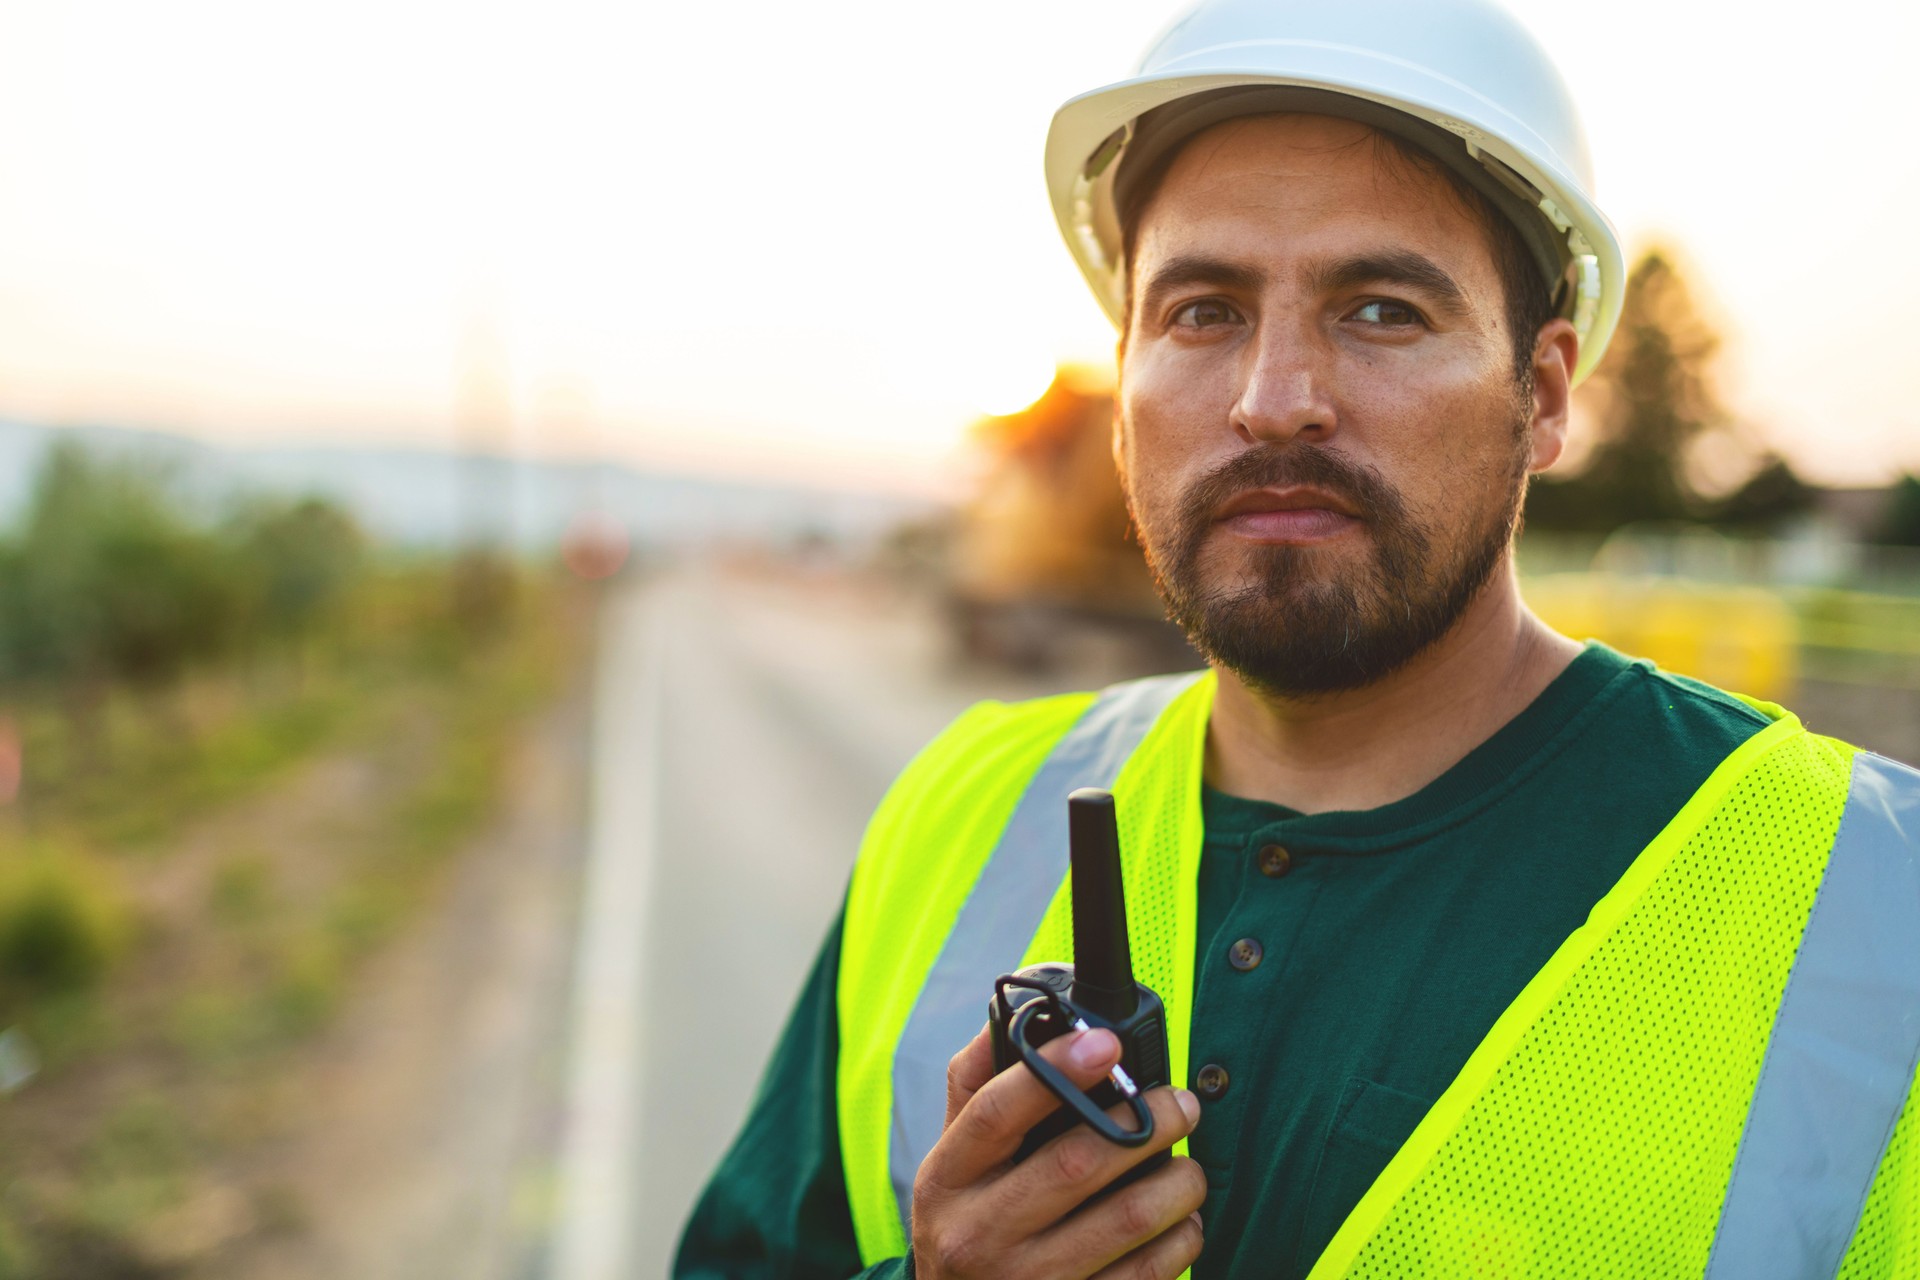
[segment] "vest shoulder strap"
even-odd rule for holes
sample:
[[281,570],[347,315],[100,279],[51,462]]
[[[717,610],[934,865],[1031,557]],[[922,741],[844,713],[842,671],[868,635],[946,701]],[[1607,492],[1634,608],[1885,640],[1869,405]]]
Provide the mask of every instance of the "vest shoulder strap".
[[1850,1242],[1862,1274],[1879,1275],[1900,1251],[1920,1270],[1920,1213],[1909,1213],[1904,1228],[1884,1209],[1904,1191],[1912,1210],[1916,1193],[1910,1120],[1901,1120],[1920,1058],[1920,772],[1864,751],[1853,755],[1844,810],[1774,1019],[1720,1219],[1705,1280],[1775,1273],[1827,1277],[1839,1271]]
[[1200,672],[1125,682],[1095,694],[978,708],[948,730],[904,772],[871,824],[849,894],[839,986],[841,1041],[839,1095],[843,1158],[861,1253],[870,1263],[903,1252],[914,1173],[942,1131],[946,1061],[982,1026],[993,976],[1017,966],[1049,905],[1060,897],[1067,866],[1065,795],[1078,786],[1119,787],[1164,728],[1172,705],[1200,705],[1192,754],[1196,767],[1212,685]]
[[870,820],[848,890],[836,993],[840,1039],[837,1069],[837,1103],[843,1162],[858,1243],[869,1262],[904,1253],[906,1241],[888,1177],[893,1052],[919,993],[974,882],[1026,786],[1054,746],[1095,700],[1089,692],[1020,703],[983,702],[968,710],[918,754],[897,779]]

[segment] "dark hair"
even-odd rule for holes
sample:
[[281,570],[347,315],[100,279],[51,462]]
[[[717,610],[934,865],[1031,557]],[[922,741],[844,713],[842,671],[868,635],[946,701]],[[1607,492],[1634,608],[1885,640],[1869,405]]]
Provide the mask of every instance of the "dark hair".
[[[1484,197],[1444,164],[1400,137],[1369,127],[1378,155],[1410,166],[1422,173],[1441,177],[1465,209],[1473,215],[1487,233],[1494,264],[1503,286],[1506,317],[1511,334],[1513,371],[1523,393],[1531,396],[1533,349],[1539,331],[1554,317],[1555,309],[1548,286],[1517,228]],[[1146,171],[1123,187],[1116,208],[1127,275],[1124,325],[1130,326],[1132,317],[1132,267],[1141,217],[1183,147],[1173,147],[1155,159]]]

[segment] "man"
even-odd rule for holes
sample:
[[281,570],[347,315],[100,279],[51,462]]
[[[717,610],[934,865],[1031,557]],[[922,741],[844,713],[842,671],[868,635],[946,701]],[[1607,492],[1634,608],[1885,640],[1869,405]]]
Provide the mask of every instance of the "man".
[[[1208,674],[967,713],[909,767],[873,819],[850,890],[746,1126],[691,1221],[676,1273],[685,1277],[1261,1277],[1920,1276],[1920,1124],[1909,1101],[1920,1047],[1920,774],[1805,732],[1789,714],[1552,634],[1519,599],[1510,550],[1526,479],[1562,452],[1571,390],[1603,350],[1624,283],[1618,243],[1590,199],[1578,123],[1546,58],[1512,20],[1479,0],[1205,1],[1150,52],[1142,76],[1063,107],[1049,142],[1049,177],[1067,241],[1121,330],[1115,457],[1167,607],[1208,659]],[[1153,1091],[1156,1143],[1128,1151],[1080,1127],[1019,1164],[1009,1157],[1054,1101],[1024,1066],[994,1077],[980,1019],[994,973],[1069,954],[1060,813],[1067,790],[1088,783],[1116,792],[1138,975],[1166,999],[1175,1089]],[[1108,1032],[1053,1042],[1046,1054],[1083,1088],[1104,1076],[1118,1050]],[[1118,1174],[1174,1143],[1178,1159],[1098,1199]]]

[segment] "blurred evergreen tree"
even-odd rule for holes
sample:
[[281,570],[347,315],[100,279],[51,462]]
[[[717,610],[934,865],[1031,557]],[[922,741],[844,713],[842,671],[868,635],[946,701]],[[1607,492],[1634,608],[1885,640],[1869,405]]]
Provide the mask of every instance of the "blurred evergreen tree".
[[1655,248],[1645,253],[1631,269],[1620,322],[1604,360],[1579,393],[1589,411],[1583,424],[1595,437],[1581,469],[1570,477],[1536,476],[1527,497],[1526,520],[1532,527],[1602,532],[1636,521],[1722,520],[1750,526],[1769,524],[1811,506],[1813,493],[1778,455],[1766,454],[1744,485],[1722,502],[1711,501],[1697,489],[1689,469],[1690,454],[1705,436],[1730,429],[1731,417],[1714,392],[1710,374],[1722,340],[1701,314],[1671,255]]

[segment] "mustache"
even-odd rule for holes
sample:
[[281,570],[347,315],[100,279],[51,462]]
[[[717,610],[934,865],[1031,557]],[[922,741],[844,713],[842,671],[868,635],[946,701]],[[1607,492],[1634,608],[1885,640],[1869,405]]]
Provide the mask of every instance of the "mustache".
[[1218,508],[1248,489],[1299,486],[1316,488],[1347,501],[1365,521],[1388,529],[1405,530],[1411,527],[1404,498],[1375,468],[1319,447],[1269,443],[1233,456],[1194,482],[1180,504],[1179,528],[1189,537],[1204,533]]

